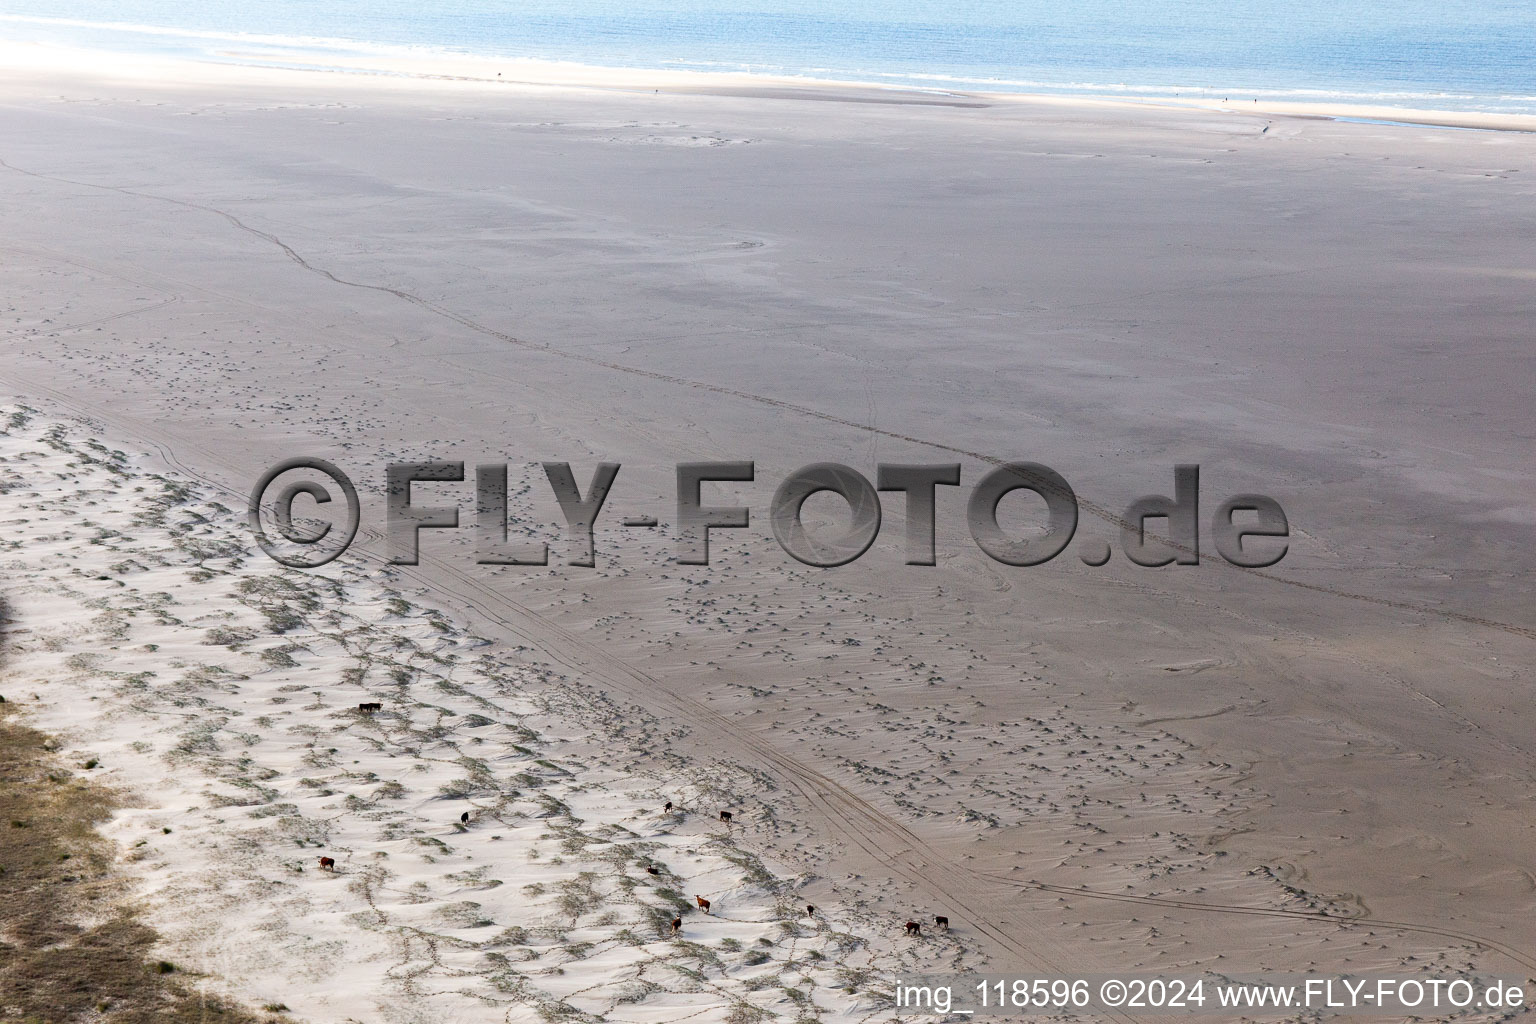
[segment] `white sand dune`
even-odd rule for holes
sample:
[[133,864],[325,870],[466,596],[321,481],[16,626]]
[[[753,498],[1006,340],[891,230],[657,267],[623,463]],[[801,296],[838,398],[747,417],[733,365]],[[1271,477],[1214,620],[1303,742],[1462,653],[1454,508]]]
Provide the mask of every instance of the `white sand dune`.
[[[634,774],[626,734],[637,726],[563,686],[554,671],[466,631],[351,566],[311,575],[253,560],[241,520],[190,482],[146,471],[145,460],[105,446],[82,427],[17,409],[0,441],[11,646],[0,688],[39,727],[59,735],[64,756],[125,793],[125,805],[104,830],[120,846],[133,897],[165,936],[164,956],[249,1005],[282,1004],[303,1020],[461,1021],[759,1019],[760,1011],[863,1019],[884,1004],[881,986],[903,961],[890,938],[832,907],[807,917],[797,878],[780,876],[716,816],[726,806],[745,820],[760,812],[750,778],[725,762],[663,776]],[[695,893],[712,900],[711,914],[698,911]]]

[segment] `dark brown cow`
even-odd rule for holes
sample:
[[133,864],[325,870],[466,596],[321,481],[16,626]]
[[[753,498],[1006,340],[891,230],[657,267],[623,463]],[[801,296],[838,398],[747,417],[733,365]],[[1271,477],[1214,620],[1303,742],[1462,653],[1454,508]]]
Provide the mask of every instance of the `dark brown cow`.
[[382,710],[382,704],[375,702],[366,702],[358,704],[358,711],[365,713],[372,713]]
[[673,935],[677,935],[680,931],[682,926],[682,918],[674,918],[671,923],[671,931]]
[[659,875],[660,872],[658,868],[654,866],[647,866],[646,870],[648,874],[653,875]]
[[906,934],[910,936],[915,935],[919,935],[921,931],[921,925],[918,921],[908,920],[905,925]]
[[697,904],[706,914],[710,914],[711,901],[701,896],[696,895],[695,897]]
[[323,856],[319,858],[319,863],[321,870],[335,871],[335,862],[333,858],[328,856]]
[[467,824],[470,819],[470,812],[466,811],[461,814],[460,820],[461,824]]
[[672,810],[674,805],[671,801],[667,801],[664,806],[664,812],[669,812]]
[[806,910],[807,915],[813,917],[815,916],[816,910],[815,905],[807,905]]
[[732,822],[733,816],[731,811],[722,810],[719,816],[721,821],[728,823]]
[[934,922],[935,922],[935,926],[941,928],[947,932],[949,929],[949,920],[947,916],[939,915],[935,915]]

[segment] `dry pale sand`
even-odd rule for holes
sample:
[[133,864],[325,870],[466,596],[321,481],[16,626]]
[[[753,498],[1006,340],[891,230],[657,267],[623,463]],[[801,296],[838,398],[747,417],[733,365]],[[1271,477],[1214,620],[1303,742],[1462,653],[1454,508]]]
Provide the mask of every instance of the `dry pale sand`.
[[[348,469],[366,493],[357,562],[375,585],[426,594],[467,629],[555,666],[569,690],[652,729],[627,773],[714,766],[753,780],[736,841],[800,879],[798,895],[894,933],[909,914],[949,913],[958,945],[922,946],[933,962],[1009,970],[1359,970],[1406,965],[1536,974],[1532,824],[1532,406],[1536,135],[1347,123],[1289,114],[727,84],[542,86],[208,67],[168,74],[22,68],[0,76],[0,321],[7,333],[0,376],[13,394],[92,418],[100,437],[150,452],[236,509],[263,468],[291,454],[322,454]],[[965,488],[940,491],[937,567],[902,566],[902,506],[891,500],[879,542],[851,567],[813,571],[785,557],[763,516],[777,481],[802,463],[961,462],[970,485],[999,457],[1051,464],[1097,509],[1171,490],[1175,462],[1201,464],[1203,516],[1228,494],[1259,490],[1281,500],[1295,529],[1289,557],[1267,576],[1234,571],[1209,552],[1201,567],[1084,566],[1073,548],[1047,567],[1009,568],[982,558],[964,529]],[[469,531],[425,537],[420,567],[383,567],[382,465],[404,457],[510,461],[514,508],[553,540],[551,568],[476,567]],[[754,508],[751,529],[716,533],[711,567],[670,562],[674,462],[752,458],[758,481],[714,490]],[[539,459],[624,463],[600,528],[596,569],[568,567]],[[1112,540],[1119,527],[1085,507],[1080,536]],[[619,529],[620,515],[661,517],[656,532]],[[421,487],[467,506],[470,485]]]
[[927,948],[892,941],[875,912],[836,905],[807,914],[804,877],[775,870],[718,817],[718,808],[750,808],[754,779],[726,764],[635,763],[666,725],[567,686],[560,672],[528,649],[468,634],[419,595],[382,585],[366,566],[349,564],[325,577],[276,568],[241,537],[240,518],[200,486],[92,437],[89,425],[51,417],[25,405],[0,410],[0,505],[12,542],[5,554],[10,618],[0,690],[38,726],[58,737],[64,764],[123,793],[123,807],[103,829],[119,848],[128,899],[146,906],[161,935],[161,955],[192,974],[194,989],[309,1020],[466,1021],[757,1019],[785,1008],[842,1018],[876,1018],[888,1004],[889,977],[960,945],[941,935]]

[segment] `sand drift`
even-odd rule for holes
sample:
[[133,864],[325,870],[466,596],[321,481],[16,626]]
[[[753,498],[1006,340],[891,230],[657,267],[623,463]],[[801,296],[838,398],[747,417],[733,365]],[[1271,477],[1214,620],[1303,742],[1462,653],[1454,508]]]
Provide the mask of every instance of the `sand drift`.
[[768,1010],[866,1015],[886,1004],[874,986],[901,962],[888,935],[872,942],[869,922],[841,920],[833,907],[808,915],[794,879],[779,877],[719,819],[761,816],[752,781],[724,762],[641,776],[625,766],[645,723],[636,711],[597,704],[519,651],[481,639],[343,561],[321,577],[253,561],[237,515],[186,481],[146,471],[143,461],[85,436],[84,428],[18,409],[0,440],[15,626],[3,693],[61,739],[63,756],[128,793],[107,831],[172,960],[216,992],[313,1020],[685,1019],[756,1021]]

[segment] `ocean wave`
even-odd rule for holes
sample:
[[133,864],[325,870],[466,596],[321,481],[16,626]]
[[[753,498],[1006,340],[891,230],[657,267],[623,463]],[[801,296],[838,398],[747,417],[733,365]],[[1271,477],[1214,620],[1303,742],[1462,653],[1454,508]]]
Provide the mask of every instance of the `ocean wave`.
[[[1412,106],[1508,113],[1536,113],[1536,96],[1506,90],[1482,92],[1434,87],[1378,89],[1360,87],[1242,83],[1240,78],[1223,85],[1118,80],[1099,76],[1074,75],[1069,67],[1058,77],[1045,75],[1007,76],[902,67],[911,57],[894,55],[888,64],[839,66],[813,60],[802,63],[649,56],[603,53],[597,41],[574,41],[560,53],[528,54],[499,50],[490,42],[469,47],[438,42],[390,43],[337,35],[314,35],[199,28],[4,12],[1,23],[161,40],[159,50],[177,54],[175,42],[263,48],[313,56],[321,66],[325,55],[408,61],[438,59],[518,60],[632,69],[678,70],[772,76],[819,82],[864,82],[924,91],[977,91],[1120,96],[1128,98],[1251,99],[1406,107]],[[282,62],[283,54],[233,54],[206,47],[189,47],[198,58],[225,61],[269,58]]]

